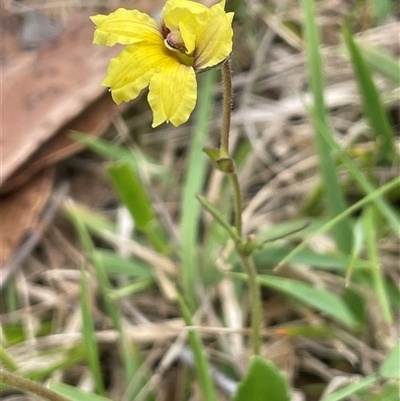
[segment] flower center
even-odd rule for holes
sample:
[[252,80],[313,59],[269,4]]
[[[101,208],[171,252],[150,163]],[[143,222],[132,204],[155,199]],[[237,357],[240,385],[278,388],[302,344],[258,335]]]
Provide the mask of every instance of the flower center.
[[173,51],[181,52],[182,53],[186,53],[187,50],[184,43],[183,39],[179,30],[176,30],[169,32],[166,36],[164,40],[165,46],[169,49]]

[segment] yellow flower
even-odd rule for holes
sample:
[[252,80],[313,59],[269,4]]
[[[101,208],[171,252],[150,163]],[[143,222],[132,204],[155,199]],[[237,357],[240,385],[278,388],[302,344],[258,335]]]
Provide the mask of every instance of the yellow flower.
[[136,98],[142,89],[149,86],[148,100],[153,112],[153,128],[169,120],[175,127],[186,122],[195,106],[197,95],[196,72],[215,66],[224,61],[232,52],[232,23],[233,13],[225,13],[225,0],[209,8],[202,4],[187,0],[168,0],[163,9],[160,23],[146,14],[135,10],[128,10],[121,8],[108,15],[98,15],[91,18],[95,25],[94,43],[109,46],[119,43],[126,46],[118,56],[110,61],[107,76],[101,84],[110,88],[113,99],[117,104]]

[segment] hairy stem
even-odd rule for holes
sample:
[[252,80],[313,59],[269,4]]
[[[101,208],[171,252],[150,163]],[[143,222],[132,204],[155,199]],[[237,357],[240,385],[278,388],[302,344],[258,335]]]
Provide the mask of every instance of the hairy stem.
[[234,192],[234,196],[235,218],[235,225],[238,237],[243,240],[242,217],[242,201],[240,185],[236,171],[232,172],[234,173],[229,174],[232,184]]
[[231,116],[232,102],[232,84],[230,64],[229,59],[226,59],[222,65],[223,94],[223,120],[221,137],[220,152],[220,157],[228,157],[229,153],[229,137]]
[[40,384],[24,378],[7,371],[0,367],[0,382],[14,388],[27,392],[32,393],[41,397],[45,398],[50,401],[71,401],[66,398],[56,393]]

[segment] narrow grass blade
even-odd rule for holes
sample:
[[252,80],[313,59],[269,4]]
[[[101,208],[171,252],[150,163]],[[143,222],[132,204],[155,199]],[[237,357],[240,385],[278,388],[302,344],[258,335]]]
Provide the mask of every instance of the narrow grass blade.
[[97,341],[95,335],[94,325],[91,311],[88,286],[85,272],[81,269],[80,288],[80,295],[82,318],[82,329],[87,360],[94,380],[97,392],[102,395],[106,394],[100,367],[101,366]]
[[312,224],[311,220],[302,222],[294,221],[290,221],[283,224],[279,224],[263,233],[259,233],[256,240],[255,244],[255,248],[260,248],[266,244],[270,242],[274,242],[280,239],[286,239],[300,233],[304,233],[304,230]]
[[34,381],[38,380],[42,380],[52,375],[57,372],[75,365],[85,360],[85,356],[84,348],[82,344],[78,344],[72,347],[62,347],[64,348],[52,352],[59,357],[56,362],[45,365],[45,367],[39,367],[35,370],[30,371],[25,374],[24,377]]
[[[327,130],[329,131],[324,94],[325,82],[324,84],[323,65],[320,48],[318,29],[316,22],[315,0],[302,0],[301,5],[304,17],[304,32],[310,84],[313,96],[313,109],[317,118],[323,123]],[[317,127],[314,127],[315,131],[315,142],[320,162],[320,166],[326,202],[329,216],[332,217],[337,216],[345,210],[346,206],[344,198],[336,170],[335,163],[328,145],[326,141],[320,133]],[[352,235],[350,220],[346,217],[338,223],[334,230],[334,236],[338,249],[347,254],[351,253]]]
[[145,233],[149,241],[158,252],[165,254],[169,251],[165,240],[161,237],[162,229],[156,218],[156,215],[153,209],[151,201],[147,194],[146,190],[137,174],[133,171],[128,163],[124,162],[108,166],[107,171],[110,176],[115,189],[124,205],[126,206],[135,222],[137,229]]
[[125,297],[149,290],[150,288],[154,286],[155,280],[153,279],[143,279],[141,280],[137,280],[122,287],[113,291],[114,292],[110,295],[112,299],[116,299]]
[[112,251],[103,249],[96,251],[99,259],[103,266],[107,274],[119,275],[123,275],[143,279],[148,279],[153,277],[153,272],[151,267],[147,264],[138,261],[131,258],[126,258]]
[[[325,139],[338,159],[341,160],[357,183],[366,195],[372,192],[377,188],[374,185],[370,183],[363,173],[347,154],[336,142],[332,137],[329,130],[315,115],[314,121],[320,133]],[[400,221],[398,215],[388,203],[380,196],[373,199],[373,202],[382,215],[385,217],[388,224],[397,237],[400,235]]]
[[196,282],[198,279],[198,255],[197,251],[200,216],[201,209],[199,204],[195,197],[195,194],[202,191],[206,174],[207,158],[202,149],[206,143],[210,120],[212,115],[213,93],[216,71],[209,71],[202,78],[199,84],[199,95],[195,123],[192,140],[187,161],[186,174],[182,197],[181,234],[181,251],[182,263],[181,278],[183,291],[190,304],[194,304],[196,296]]
[[394,138],[394,134],[390,124],[377,88],[373,80],[370,72],[366,64],[358,47],[349,31],[345,28],[343,31],[346,43],[351,56],[352,63],[357,79],[363,103],[364,110],[372,129],[383,157],[389,163],[393,162],[395,153]]
[[123,147],[101,138],[93,137],[93,136],[75,131],[72,131],[71,138],[81,143],[96,153],[108,160],[119,162],[123,161],[128,162],[131,167],[134,171],[138,171],[145,164],[146,171],[148,171],[153,175],[162,177],[168,174],[165,170],[165,168],[151,159],[142,155],[138,151]]
[[49,388],[59,394],[73,401],[113,401],[108,398],[98,395],[86,392],[78,388],[70,386],[66,384],[54,381],[50,381]]
[[353,241],[353,246],[352,251],[350,256],[350,260],[346,269],[346,277],[345,281],[347,286],[349,286],[351,280],[351,276],[357,262],[360,254],[362,250],[362,246],[364,242],[364,233],[363,224],[361,219],[359,219],[354,226]]
[[3,343],[0,343],[0,363],[5,366],[12,372],[17,371],[19,368],[18,364],[17,364],[11,356],[3,346]]
[[[310,249],[303,249],[293,254],[291,259],[292,263],[303,264],[321,269],[332,269],[345,272],[351,262],[351,257],[340,253],[334,254],[328,254],[320,253]],[[296,248],[294,247],[287,247],[275,245],[269,245],[262,250],[254,254],[254,261],[258,270],[263,271],[272,270],[275,265],[290,255]],[[365,269],[369,267],[369,262],[361,259],[356,259],[353,268],[356,269]],[[239,260],[237,256],[234,260]]]
[[103,232],[109,231],[116,234],[116,227],[114,223],[109,219],[99,212],[93,210],[82,205],[78,204],[74,202],[64,204],[63,209],[69,219],[72,215],[74,216],[93,232],[99,235]]
[[299,252],[306,247],[306,246],[312,238],[329,230],[342,219],[350,215],[367,204],[371,202],[378,197],[395,188],[400,186],[400,176],[381,187],[370,193],[359,201],[352,205],[339,215],[332,219],[327,223],[310,235],[289,253],[279,264],[275,270],[286,263],[290,260]]
[[387,53],[378,48],[369,46],[364,44],[358,43],[358,46],[366,62],[371,69],[381,74],[385,77],[389,79],[394,84],[398,86],[400,83],[400,65],[399,61]]
[[151,202],[140,179],[133,171],[127,163],[123,162],[119,162],[118,164],[108,165],[107,171],[119,196],[123,203],[128,209],[134,220],[137,228],[142,231],[145,231],[147,226],[155,219],[155,214],[151,204]]
[[76,131],[72,131],[71,136],[74,140],[84,145],[91,150],[107,159],[115,161],[130,161],[130,165],[136,172],[139,167],[140,162],[134,153],[130,150],[126,148],[123,148],[104,139],[95,137]]
[[[203,344],[197,332],[193,330],[189,330],[188,335],[191,348],[193,352],[197,375],[199,382],[203,400],[212,401],[218,401],[213,381],[212,379],[210,367],[207,360]],[[178,293],[178,299],[183,318],[187,326],[193,326],[191,314],[181,294]]]
[[[285,294],[294,299],[314,308],[319,311],[329,316],[345,326],[352,329],[357,328],[358,322],[348,308],[345,302],[338,296],[324,289],[291,279],[266,275],[259,275],[258,280],[261,285],[274,289]],[[245,274],[236,274],[234,275],[243,279],[245,278]]]
[[376,232],[377,228],[374,216],[374,210],[372,206],[368,206],[363,214],[364,230],[366,241],[366,245],[368,257],[371,262],[371,271],[375,292],[384,320],[390,325],[393,321],[392,312],[391,314],[390,304],[385,286],[385,280],[380,265],[378,255]]
[[[117,304],[115,302],[110,295],[112,292],[112,287],[106,274],[103,266],[97,255],[95,248],[88,231],[86,227],[80,219],[78,215],[74,213],[74,208],[67,208],[72,222],[76,230],[87,255],[95,270],[97,280],[101,293],[106,311],[112,320],[115,327],[120,335],[119,348],[120,356],[124,364],[125,383],[128,384],[135,375],[139,368],[141,362],[131,344],[123,328],[122,321]],[[135,394],[134,393],[130,399],[134,399]]]

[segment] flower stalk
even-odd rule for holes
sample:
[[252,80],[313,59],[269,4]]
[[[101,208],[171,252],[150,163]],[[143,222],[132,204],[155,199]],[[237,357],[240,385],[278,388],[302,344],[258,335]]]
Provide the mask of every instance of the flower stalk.
[[261,347],[261,337],[262,315],[261,295],[258,281],[257,280],[257,273],[251,256],[253,248],[248,246],[249,242],[243,235],[242,210],[242,198],[240,185],[233,159],[229,156],[229,138],[233,95],[232,88],[231,70],[228,58],[222,65],[223,97],[223,119],[221,137],[221,143],[219,153],[219,165],[226,168],[221,168],[229,177],[233,188],[234,210],[236,234],[235,247],[241,259],[243,268],[248,277],[248,281],[252,314],[252,347],[254,355],[259,355]]
[[31,393],[44,398],[50,401],[71,401],[66,398],[60,395],[38,383],[32,381],[21,377],[2,368],[0,370],[0,382],[10,387],[15,388],[21,390],[25,392]]
[[233,94],[232,90],[232,86],[231,71],[229,59],[226,59],[222,64],[221,68],[222,72],[223,90],[223,120],[221,136],[220,153],[221,158],[225,157],[229,157],[229,139],[230,127],[232,104]]
[[232,184],[234,194],[234,202],[235,214],[234,212],[235,220],[235,227],[239,238],[241,242],[243,242],[242,213],[242,199],[240,185],[237,173],[235,171],[229,174]]

